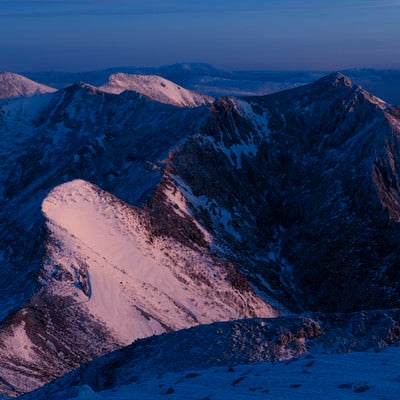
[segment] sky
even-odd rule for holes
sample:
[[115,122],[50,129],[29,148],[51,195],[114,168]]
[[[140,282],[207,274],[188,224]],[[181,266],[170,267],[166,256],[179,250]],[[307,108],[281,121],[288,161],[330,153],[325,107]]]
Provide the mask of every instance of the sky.
[[80,71],[122,66],[156,66],[184,62],[203,62],[234,70],[332,70],[367,67],[380,68],[400,68],[400,0],[174,0],[149,0],[143,1],[129,0],[0,0],[0,71]]

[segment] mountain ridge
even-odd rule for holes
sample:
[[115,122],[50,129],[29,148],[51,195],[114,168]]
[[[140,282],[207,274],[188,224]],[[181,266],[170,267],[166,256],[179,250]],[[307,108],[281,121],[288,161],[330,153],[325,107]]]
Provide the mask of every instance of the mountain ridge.
[[26,97],[49,93],[54,93],[57,89],[48,86],[31,80],[21,75],[9,72],[0,73],[0,99],[9,99],[19,97]]
[[108,83],[98,88],[101,90],[110,93],[119,94],[126,90],[134,91],[142,94],[152,99],[162,103],[186,107],[196,107],[206,105],[212,103],[213,99],[212,97],[195,93],[184,88],[162,77],[154,75],[131,75],[123,73],[118,73],[110,75]]
[[[262,95],[300,86],[314,81],[332,71],[282,71],[276,70],[242,71],[227,71],[208,64],[188,63],[178,63],[178,64],[156,67],[143,68],[137,67],[124,67],[110,68],[105,70],[70,73],[54,72],[22,73],[30,78],[58,88],[62,88],[76,81],[86,81],[97,86],[103,85],[110,74],[120,72],[132,74],[156,74],[173,81],[186,88],[217,97],[225,95],[239,96]],[[370,92],[392,104],[400,104],[399,90],[400,78],[400,71],[395,69],[376,69],[361,68],[343,70],[342,72]]]
[[[317,311],[350,312],[368,309],[365,319],[372,318],[374,308],[397,308],[400,277],[395,267],[399,256],[399,174],[395,160],[399,157],[399,111],[355,85],[341,73],[335,73],[312,84],[268,96],[236,98],[221,97],[210,105],[193,108],[162,104],[132,91],[114,95],[85,84],[77,84],[50,95],[25,119],[20,111],[28,99],[19,99],[3,105],[0,118],[9,147],[4,149],[8,162],[0,166],[4,243],[11,249],[3,254],[3,270],[13,272],[16,279],[2,282],[2,294],[18,286],[18,263],[32,267],[22,270],[32,283],[40,270],[39,281],[25,299],[2,325],[5,347],[0,347],[0,357],[4,364],[2,389],[3,393],[23,393],[135,338],[126,336],[134,325],[144,335],[169,331],[212,320],[231,319],[271,312],[270,316]],[[118,320],[106,294],[111,292],[125,311],[123,321]],[[137,260],[142,266],[135,270],[129,260]],[[277,329],[285,329],[285,318],[279,320]],[[180,287],[177,299],[172,292],[175,287]],[[360,336],[368,335],[368,329],[360,329]],[[22,342],[24,352],[15,354]],[[25,240],[35,253],[29,254]],[[334,321],[336,313],[325,318]],[[44,216],[39,215],[42,201]]]
[[[325,285],[330,281],[322,282],[320,302],[327,302],[325,307],[340,307],[333,289],[336,280],[341,278],[339,271],[358,274],[353,279],[369,282],[360,275],[361,270],[351,272],[351,267],[361,255],[354,256],[350,235],[356,234],[348,226],[336,229],[336,238],[348,231],[349,238],[342,242],[348,257],[357,257],[349,264],[338,259],[334,262],[341,268],[331,266],[335,257],[328,256],[334,250],[310,248],[309,236],[314,243],[321,242],[320,235],[327,237],[327,246],[334,246],[335,237],[323,220],[330,215],[334,227],[340,221],[353,220],[365,235],[373,234],[376,252],[396,251],[396,239],[388,233],[391,239],[386,242],[379,238],[379,229],[386,224],[388,231],[399,228],[390,225],[382,205],[376,195],[376,184],[371,180],[376,146],[383,150],[382,156],[387,159],[384,148],[385,137],[395,139],[391,133],[391,126],[386,116],[391,114],[393,109],[336,73],[320,81],[295,89],[261,97],[244,98],[238,102],[230,99],[219,99],[213,106],[212,116],[203,126],[200,136],[188,141],[174,155],[170,169],[199,197],[207,200],[208,206],[201,200],[192,205],[196,215],[212,229],[215,210],[221,209],[220,214],[230,215],[230,225],[236,227],[237,237],[247,237],[245,246],[243,240],[238,242],[230,227],[217,228],[232,254],[235,242],[245,250],[250,245],[250,253],[266,247],[263,254],[245,259],[251,264],[260,265],[257,257],[266,261],[269,268],[256,267],[255,273],[264,275],[268,270],[269,280],[276,281],[271,272],[278,267],[278,281],[282,279],[282,273],[288,273],[285,284],[279,283],[275,290],[295,293],[291,288],[294,280],[301,279],[300,288],[308,281],[301,271],[310,271],[309,285],[315,280],[314,271],[308,260],[315,260],[318,266],[325,256],[325,276],[332,280],[332,300],[322,294],[329,292]],[[290,259],[295,260],[296,240],[305,241],[300,247],[297,259],[310,265],[299,267],[296,278]],[[353,292],[343,289],[343,307],[350,307],[358,301],[349,299],[344,293],[354,293],[354,285]],[[383,296],[376,294],[369,299],[366,294],[364,308],[375,307],[367,303],[383,300]],[[353,209],[363,203],[362,196],[370,202],[364,205],[368,218]],[[353,165],[354,173],[349,176],[339,163]],[[308,294],[298,294],[304,301],[310,294],[313,298],[319,290],[314,286]],[[344,185],[342,189],[332,186],[329,176],[337,174],[336,185]],[[307,225],[305,218],[314,221],[315,234]],[[206,186],[207,176],[213,176],[214,187]],[[381,208],[380,217],[375,217],[370,211]],[[354,183],[358,178],[365,183],[365,194],[361,185]],[[351,284],[353,278],[345,279],[342,274],[342,284]],[[383,301],[393,306],[394,296]],[[301,254],[310,251],[315,254],[305,257]],[[241,191],[234,190],[240,180]],[[321,195],[312,187],[318,184]],[[279,252],[287,253],[279,260]],[[321,230],[325,225],[328,229],[322,234]],[[328,203],[334,205],[329,212]],[[223,195],[216,189],[223,188]],[[379,257],[375,268],[379,269]],[[371,224],[368,229],[360,227]]]

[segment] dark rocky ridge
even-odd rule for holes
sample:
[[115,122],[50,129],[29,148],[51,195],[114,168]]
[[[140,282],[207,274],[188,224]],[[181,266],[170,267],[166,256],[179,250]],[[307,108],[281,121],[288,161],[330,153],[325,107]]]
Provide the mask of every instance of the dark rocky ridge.
[[[397,162],[399,155],[399,133],[398,110],[383,103],[352,83],[341,74],[333,74],[307,86],[263,97],[245,99],[259,117],[248,118],[240,109],[240,102],[229,98],[217,100],[209,119],[202,125],[200,134],[174,151],[169,167],[171,173],[180,177],[191,189],[196,198],[207,198],[207,206],[193,202],[193,213],[224,245],[226,254],[241,263],[243,272],[256,283],[260,273],[273,289],[266,292],[290,307],[330,311],[351,311],[363,309],[399,307],[399,214],[399,186]],[[223,209],[228,210],[232,219],[231,224],[240,236],[239,240],[224,227],[213,222],[215,213]],[[236,145],[256,145],[256,154],[242,154],[240,162],[227,154]],[[263,118],[269,127],[263,130],[256,125]],[[268,261],[268,253],[275,252],[274,259]]]

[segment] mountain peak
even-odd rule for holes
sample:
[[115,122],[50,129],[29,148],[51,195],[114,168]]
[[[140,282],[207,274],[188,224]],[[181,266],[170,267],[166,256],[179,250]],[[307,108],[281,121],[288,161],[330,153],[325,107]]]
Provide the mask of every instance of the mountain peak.
[[16,97],[27,97],[42,94],[48,93],[52,93],[56,91],[56,89],[39,83],[31,80],[21,75],[15,73],[9,72],[5,72],[0,74],[0,99],[8,99]]
[[86,93],[94,95],[97,94],[102,94],[103,92],[95,86],[92,85],[85,82],[79,81],[81,82],[76,82],[68,86],[63,89],[61,89],[61,92],[74,93]]
[[119,94],[125,91],[134,91],[161,103],[169,104],[182,107],[196,107],[209,104],[213,101],[213,98],[188,90],[171,81],[156,75],[145,75],[117,73],[110,76],[108,83],[100,87],[101,90],[110,93]]
[[340,86],[344,87],[353,87],[353,84],[351,80],[347,76],[340,72],[334,72],[324,77],[317,81],[318,82],[325,83],[333,86],[336,87]]

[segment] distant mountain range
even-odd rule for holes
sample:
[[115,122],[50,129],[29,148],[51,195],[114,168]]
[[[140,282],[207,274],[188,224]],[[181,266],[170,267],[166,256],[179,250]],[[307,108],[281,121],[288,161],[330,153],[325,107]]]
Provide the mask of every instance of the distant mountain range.
[[[333,71],[233,71],[217,68],[209,64],[197,63],[182,63],[151,68],[129,67],[110,68],[105,70],[70,73],[56,72],[22,72],[24,76],[53,87],[61,88],[76,82],[83,81],[98,86],[105,84],[110,75],[121,72],[131,74],[158,75],[175,82],[183,87],[216,97],[224,95],[235,96],[264,95],[310,83]],[[400,70],[381,70],[364,68],[366,69],[351,69],[341,71],[355,83],[391,104],[400,104]]]
[[[310,352],[360,351],[399,343],[400,319],[395,308],[400,308],[400,273],[397,267],[400,255],[400,110],[366,91],[341,73],[334,73],[298,87],[268,95],[211,98],[159,76],[134,74],[123,71],[99,82],[81,82],[56,90],[14,74],[0,75],[0,154],[3,161],[0,165],[0,393],[13,396],[27,393],[84,364],[81,369],[30,397],[73,398],[73,385],[88,385],[95,391],[133,382],[142,368],[165,371],[172,362],[184,370],[259,361],[286,360]],[[210,66],[185,64],[164,69],[194,77],[220,73]],[[136,340],[164,333],[161,337],[145,339],[118,353],[109,353]],[[104,355],[100,362],[85,364]]]

